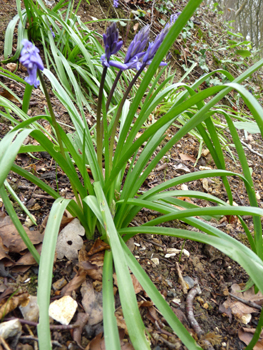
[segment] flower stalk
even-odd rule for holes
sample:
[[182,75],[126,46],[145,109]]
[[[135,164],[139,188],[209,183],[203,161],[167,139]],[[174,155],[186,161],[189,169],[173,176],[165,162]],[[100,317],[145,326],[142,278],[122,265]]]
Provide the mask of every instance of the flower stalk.
[[38,74],[46,99],[53,126],[55,130],[56,136],[60,147],[60,151],[64,159],[66,159],[66,157],[62,140],[61,141],[61,137],[58,126],[53,109],[51,104],[50,97],[47,90],[43,77],[40,71],[38,69]]
[[104,68],[102,74],[99,92],[98,102],[97,113],[96,135],[97,143],[97,158],[101,172],[102,170],[102,161],[103,141],[103,120],[101,120],[101,113],[103,96],[104,86],[106,76],[107,72],[107,66],[104,66]]
[[136,74],[130,83],[122,99],[117,112],[115,118],[110,137],[109,152],[109,166],[110,172],[112,169],[113,152],[115,135],[116,133],[118,124],[122,111],[123,106],[131,90],[137,79],[143,70],[146,66],[146,64],[144,63],[137,72]]
[[[52,122],[53,127],[54,127],[58,142],[60,148],[60,152],[64,159],[67,160],[63,144],[59,130],[59,127],[57,122],[55,116],[51,103],[50,97],[47,90],[42,74],[38,69],[38,74],[46,99],[48,107]],[[82,209],[82,205],[77,191],[73,182],[71,181],[70,180],[72,188],[72,189],[78,205],[80,209],[81,207]]]

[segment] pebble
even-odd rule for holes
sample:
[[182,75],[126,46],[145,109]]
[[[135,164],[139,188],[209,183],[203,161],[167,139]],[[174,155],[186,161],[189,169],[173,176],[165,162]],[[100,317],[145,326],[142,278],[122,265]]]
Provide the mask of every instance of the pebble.
[[49,316],[51,317],[58,322],[64,325],[68,325],[72,319],[77,309],[78,305],[76,301],[72,298],[69,296],[65,296],[58,300],[57,300],[50,304],[49,311]]
[[0,336],[4,339],[10,338],[11,337],[15,337],[20,331],[21,333],[22,328],[21,324],[18,319],[14,319],[16,320],[11,320],[0,324]]

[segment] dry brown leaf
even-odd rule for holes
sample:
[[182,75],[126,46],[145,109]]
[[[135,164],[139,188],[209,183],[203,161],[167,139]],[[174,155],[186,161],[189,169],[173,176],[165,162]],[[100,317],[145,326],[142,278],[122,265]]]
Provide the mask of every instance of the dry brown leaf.
[[142,300],[142,301],[137,302],[139,308],[142,307],[148,307],[146,308],[153,306],[153,302],[151,301],[146,300]]
[[[239,339],[245,343],[247,345],[249,344],[253,337],[253,335],[255,331],[255,329],[254,329],[242,328],[244,329],[239,329],[238,334]],[[260,337],[258,341],[253,348],[253,350],[263,350],[263,333],[262,331]]]
[[103,268],[99,267],[101,268],[91,269],[86,271],[88,276],[94,280],[102,281]]
[[71,293],[79,288],[85,280],[86,278],[87,272],[81,269],[79,269],[78,273],[74,277],[61,291],[61,296],[70,295],[71,295]]
[[115,313],[116,321],[117,321],[117,325],[119,328],[124,330],[126,335],[128,335],[128,331],[126,323],[123,316],[117,313]]
[[85,262],[89,260],[88,253],[87,253],[85,245],[83,245],[81,249],[79,251],[78,255],[78,259],[79,263],[84,261]]
[[95,338],[94,337],[90,343],[89,343],[85,349],[86,350],[105,350],[105,346],[104,339],[102,336],[102,333],[99,333]]
[[96,265],[98,267],[103,267],[104,261],[104,252],[99,252],[101,253],[97,253],[91,256],[88,260],[91,264]]
[[1,236],[0,239],[0,260],[4,259],[5,258],[9,259],[10,261],[11,259],[8,255],[9,250],[8,248],[4,246],[3,241]]
[[[26,266],[37,265],[36,261],[35,260],[30,252],[28,252],[20,258],[16,263],[14,267],[15,268],[17,266]],[[39,254],[41,253],[42,247],[42,243],[35,247]],[[13,268],[12,269],[13,271]]]
[[185,327],[189,326],[189,322],[184,312],[177,308],[173,307],[171,307],[171,308],[175,314],[176,316],[179,320]]
[[[6,216],[3,220],[1,218],[0,223],[0,236],[2,239],[3,243],[9,250],[9,252],[19,253],[27,248],[15,227],[10,217]],[[23,226],[29,238],[33,244],[38,244],[42,242],[43,240],[43,235],[38,232],[40,231],[30,231],[27,227]]]
[[85,325],[87,324],[89,316],[88,314],[78,312],[77,319],[74,325],[79,327],[74,328],[73,331],[72,337],[73,339],[82,350],[83,348],[81,345],[81,337],[82,331]]
[[14,289],[11,287],[6,288],[1,294],[0,297],[0,305],[1,305],[6,301],[4,300],[8,298],[14,293]]
[[196,162],[196,158],[192,156],[182,153],[179,154],[179,155],[181,159],[181,160],[186,161],[190,161],[194,163]]
[[87,275],[93,279],[93,280],[97,280],[102,281],[102,275],[104,260],[104,251],[95,254],[90,257],[89,258],[88,260],[90,264],[97,266],[93,269],[91,269],[87,271]]
[[[231,310],[232,314],[241,319],[252,313],[258,312],[258,309],[255,308],[247,305],[230,297],[228,297],[228,299],[224,302],[222,306],[227,310],[229,307]],[[262,303],[262,295],[259,291],[255,296],[254,292],[254,289],[251,288],[251,289],[247,291],[242,293],[241,290],[240,286],[237,284],[233,284],[231,287],[231,293],[236,296],[243,299],[248,301],[252,301],[256,302],[257,300]]]
[[13,102],[19,102],[18,99],[17,99],[10,93],[6,90],[4,89],[1,93],[0,91],[0,95]]
[[29,294],[26,292],[19,295],[16,295],[7,300],[0,308],[0,317],[1,319],[7,315],[7,314],[15,309],[29,298]]
[[97,253],[104,251],[111,248],[110,247],[110,246],[99,238],[98,238],[94,243],[87,254],[89,255],[87,256],[91,256]]
[[239,318],[239,319],[245,314],[249,314],[254,312],[258,312],[258,310],[242,303],[242,302],[234,300],[229,297],[224,303],[223,305],[226,309],[229,308],[231,309],[232,314]]
[[219,307],[219,313],[220,311],[223,315],[224,317],[224,314],[229,317],[229,321],[231,324],[232,320],[232,315],[231,308],[229,307],[225,307],[224,304],[221,304]]
[[[134,275],[131,273],[130,275],[131,277],[135,292],[135,294],[137,294],[142,291],[143,291],[143,288],[142,287]],[[116,273],[113,273],[114,284],[117,286],[118,286],[117,276]]]
[[78,219],[76,217],[75,219],[71,221],[68,225],[63,228],[58,237],[56,247],[57,259],[61,259],[65,256],[69,260],[73,260],[78,258],[78,251],[82,248],[83,244],[83,240],[81,236],[84,236],[85,232],[85,230]]
[[[250,289],[242,293],[242,298],[246,300],[248,300],[262,306],[263,304],[263,296],[261,292],[260,291],[256,294],[255,295],[254,288],[255,287],[251,287]],[[240,294],[239,292],[237,295]]]
[[[89,258],[88,253],[86,250],[84,245],[80,251],[79,250],[78,258],[79,264],[78,264],[81,268],[85,269],[88,276],[94,280],[97,280],[102,281],[102,269],[104,257],[104,252],[98,253],[90,257]],[[88,267],[93,267],[91,268]]]
[[91,279],[87,279],[82,285],[81,290],[82,300],[82,304],[85,311],[89,316],[88,324],[90,325],[94,325],[102,321],[103,317],[102,298],[102,291],[97,293],[94,289],[93,284]]
[[135,276],[132,273],[131,275],[132,281],[135,292],[135,294],[137,294],[142,291],[143,291],[143,288],[142,287]]
[[209,192],[209,183],[207,178],[203,178],[205,179],[201,179],[202,184],[204,189],[208,192]]
[[135,247],[134,243],[134,239],[132,236],[126,243],[127,246],[131,252],[133,252]]
[[6,66],[9,71],[14,72],[17,68],[18,64],[17,66],[17,63],[7,63]]
[[[104,338],[102,335],[102,333],[99,333],[88,345],[85,349],[86,350],[105,350],[105,343]],[[134,350],[134,347],[129,343],[125,341],[124,342],[123,336],[121,331],[119,331],[120,337],[121,350]]]

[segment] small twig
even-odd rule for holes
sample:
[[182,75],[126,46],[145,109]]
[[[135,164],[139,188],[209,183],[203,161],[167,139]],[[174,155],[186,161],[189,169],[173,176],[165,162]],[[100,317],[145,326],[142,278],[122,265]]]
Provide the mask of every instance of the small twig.
[[186,313],[189,321],[192,327],[196,333],[199,339],[207,346],[206,350],[214,350],[213,346],[211,344],[207,339],[203,338],[204,332],[199,325],[199,324],[195,318],[194,314],[193,305],[193,301],[195,297],[197,294],[201,294],[201,290],[198,284],[197,286],[192,288],[190,292],[188,293],[186,301]]
[[[36,342],[38,342],[39,341],[37,337],[29,336],[21,336],[20,339],[28,340],[32,340]],[[51,343],[55,346],[59,347],[63,347],[62,346],[58,341],[52,340],[51,339]]]
[[55,199],[51,196],[47,195],[36,194],[32,194],[31,197],[42,199],[53,200]]
[[236,194],[239,199],[240,202],[242,206],[245,206],[244,202],[242,200],[239,195],[237,191],[235,191]]
[[186,311],[188,319],[192,327],[198,336],[200,338],[204,333],[204,332],[199,325],[194,316],[193,306],[193,302],[195,297],[197,294],[201,294],[201,290],[199,286],[200,285],[197,286],[192,288],[189,292],[187,296],[186,303]]
[[261,308],[263,307],[259,305],[254,302],[251,302],[253,301],[243,299],[231,293],[228,294],[237,300],[247,305],[258,309],[259,310],[263,309]]
[[173,336],[173,334],[165,330],[160,328],[158,321],[156,319],[155,324],[158,330],[161,334],[164,334],[168,336]]
[[[34,335],[31,329],[28,324],[25,324],[25,326],[27,329],[29,333],[29,336],[34,337]],[[38,343],[36,342],[34,342],[34,350],[38,350]]]
[[173,264],[167,259],[159,256],[159,259],[165,261],[167,265],[165,265],[169,267],[173,267],[176,265],[174,264]]
[[27,190],[34,190],[35,187],[24,185],[20,185],[19,184],[18,189]]
[[168,167],[168,163],[165,163],[161,165],[155,169],[157,172],[158,172],[167,168]]
[[178,261],[177,263],[176,261],[176,267],[178,275],[179,281],[180,285],[181,284],[183,291],[184,294],[187,294],[187,287],[186,283],[183,278],[179,265]]
[[[50,325],[50,329],[55,330],[68,330],[76,328],[80,327],[78,326],[80,325],[73,324],[71,325]],[[16,319],[18,319],[21,324],[26,324],[30,326],[34,326],[37,327],[38,325],[38,323],[37,322],[29,321],[24,319],[14,318],[6,318],[8,319],[4,319],[4,321],[8,321]]]
[[147,239],[143,239],[143,240],[152,244],[160,247],[165,248],[165,245],[160,244],[153,241]]
[[248,148],[251,152],[257,155],[262,158],[263,158],[263,155],[254,150],[245,142],[241,140],[240,140],[242,144]]
[[6,350],[12,350],[9,346],[5,341],[4,338],[3,339],[0,335],[0,342],[4,347]]
[[168,341],[158,334],[156,333],[155,333],[152,335],[155,340],[163,342],[169,349],[176,349],[178,348],[178,344],[174,344]]

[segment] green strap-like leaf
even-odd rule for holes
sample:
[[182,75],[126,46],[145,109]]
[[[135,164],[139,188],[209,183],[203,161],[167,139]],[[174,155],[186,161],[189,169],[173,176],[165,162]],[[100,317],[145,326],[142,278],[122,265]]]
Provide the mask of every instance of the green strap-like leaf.
[[103,219],[104,229],[112,251],[115,268],[117,276],[119,292],[125,321],[128,329],[129,335],[135,350],[150,350],[150,345],[145,335],[145,328],[141,318],[137,303],[136,297],[133,286],[127,263],[123,253],[118,233],[114,224],[113,219],[100,183],[96,182],[94,185],[94,189],[99,202],[101,214]]
[[39,309],[39,322],[37,327],[39,344],[39,350],[52,350],[51,341],[49,319],[49,313],[50,295],[52,279],[53,265],[57,238],[63,214],[70,201],[70,199],[58,198],[52,206],[45,231],[43,244],[40,261],[38,281],[38,287],[37,298]]

